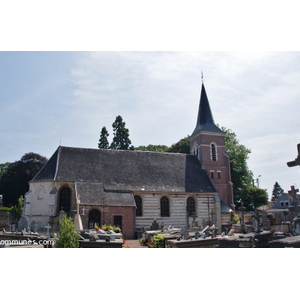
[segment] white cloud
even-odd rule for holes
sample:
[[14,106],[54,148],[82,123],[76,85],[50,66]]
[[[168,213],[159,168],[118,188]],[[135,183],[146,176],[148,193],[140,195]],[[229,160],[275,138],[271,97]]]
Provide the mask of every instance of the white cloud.
[[[111,125],[117,115],[121,115],[130,131],[130,137],[134,145],[161,144],[170,145],[193,131],[197,117],[201,83],[201,69],[204,73],[204,83],[216,123],[233,130],[242,144],[251,149],[249,166],[255,174],[262,173],[261,181],[269,190],[276,181],[272,174],[286,179],[294,171],[286,167],[286,161],[295,158],[296,145],[300,140],[298,130],[300,123],[298,115],[300,92],[298,87],[300,80],[300,72],[298,68],[300,61],[300,52],[107,52],[83,52],[74,53],[67,66],[52,71],[53,78],[48,76],[38,87],[32,88],[14,101],[4,104],[5,98],[1,98],[0,105],[3,112],[14,117],[18,121],[6,121],[11,124],[13,134],[3,134],[5,147],[18,144],[12,140],[19,140],[23,147],[50,156],[61,138],[63,145],[83,147],[97,147],[101,126],[106,126],[112,139],[112,130]],[[291,181],[298,180],[293,174]],[[17,94],[10,90],[11,97]],[[18,90],[18,80],[14,89]],[[50,63],[46,68],[52,68]],[[20,129],[20,134],[15,133]]]

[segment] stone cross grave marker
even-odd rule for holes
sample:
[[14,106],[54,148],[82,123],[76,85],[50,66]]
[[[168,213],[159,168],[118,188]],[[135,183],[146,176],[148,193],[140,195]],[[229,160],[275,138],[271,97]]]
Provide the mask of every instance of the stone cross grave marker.
[[295,187],[293,186],[291,186],[291,190],[287,192],[289,193],[288,194],[292,197],[293,201],[292,202],[292,206],[298,206],[299,204],[297,198],[297,192],[299,192],[299,189],[295,189]]
[[288,167],[300,166],[300,142],[298,145],[297,143],[297,148],[298,154],[294,161],[287,162]]
[[49,224],[49,222],[47,226],[44,227],[47,229],[47,233],[46,234],[48,238],[50,238],[50,234],[49,230],[52,228]]

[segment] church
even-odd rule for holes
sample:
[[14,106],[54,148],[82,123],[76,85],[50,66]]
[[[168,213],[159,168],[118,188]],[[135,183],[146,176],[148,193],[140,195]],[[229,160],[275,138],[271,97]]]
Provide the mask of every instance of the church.
[[196,126],[190,138],[190,154],[169,153],[142,151],[102,149],[90,149],[59,146],[47,163],[29,183],[29,190],[26,195],[24,211],[29,223],[36,222],[38,230],[49,224],[55,230],[58,226],[60,212],[64,211],[68,215],[74,216],[76,212],[76,203],[79,203],[79,212],[84,229],[90,229],[104,224],[120,226],[125,240],[139,237],[144,228],[149,229],[154,219],[163,226],[183,227],[194,221],[200,226],[215,224],[220,231],[221,226],[226,226],[231,216],[233,204],[233,192],[231,180],[229,157],[225,154],[225,133],[218,128],[215,124],[203,82],[202,85]]

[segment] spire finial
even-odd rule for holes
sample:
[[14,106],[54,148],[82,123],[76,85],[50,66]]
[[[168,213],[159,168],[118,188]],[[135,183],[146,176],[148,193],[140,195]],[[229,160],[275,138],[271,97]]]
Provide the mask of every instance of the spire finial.
[[203,71],[201,69],[201,78],[202,84],[204,82],[203,75]]

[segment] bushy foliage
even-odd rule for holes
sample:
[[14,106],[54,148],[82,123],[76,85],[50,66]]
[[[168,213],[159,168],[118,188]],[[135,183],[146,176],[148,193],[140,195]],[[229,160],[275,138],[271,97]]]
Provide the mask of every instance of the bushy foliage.
[[65,215],[64,215],[62,220],[61,223],[59,234],[55,241],[55,247],[58,248],[78,248],[79,246],[79,237],[77,233],[76,234],[75,229],[72,218]]
[[165,243],[164,238],[162,235],[154,235],[152,239],[152,244],[151,248],[163,248],[165,247]]

